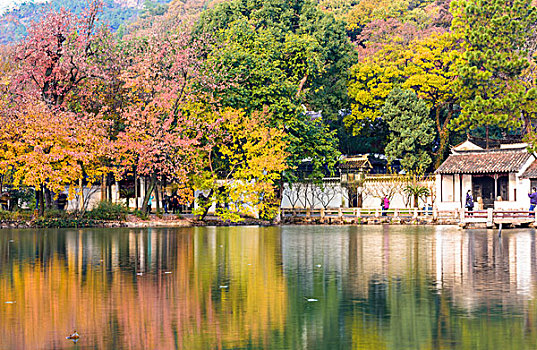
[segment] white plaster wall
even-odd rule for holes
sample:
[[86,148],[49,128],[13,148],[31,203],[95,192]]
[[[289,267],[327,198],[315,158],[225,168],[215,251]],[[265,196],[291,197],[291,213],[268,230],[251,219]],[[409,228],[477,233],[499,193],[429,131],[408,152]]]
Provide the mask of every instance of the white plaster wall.
[[438,202],[436,203],[436,207],[441,211],[451,211],[456,210],[461,208],[461,206],[460,202],[456,201],[458,202]]
[[[472,190],[472,175],[463,175],[462,178],[462,193],[459,193],[458,200],[462,208],[464,206],[465,198],[466,194],[468,190]],[[459,192],[460,192],[460,185],[459,188],[455,190]],[[476,198],[473,199],[476,200]]]
[[455,201],[455,195],[453,191],[453,182],[454,180],[453,175],[440,175],[441,177],[442,197],[442,201],[445,202],[451,202]]
[[[300,198],[296,201],[295,208],[304,208],[305,189],[296,184],[291,187],[285,183],[281,207],[287,209],[293,207],[290,198]],[[330,202],[327,208],[349,207],[347,190],[336,182],[329,182],[323,186],[330,187],[330,191],[335,191],[336,193],[334,197]],[[381,198],[372,195],[368,193],[368,185],[371,186],[371,182],[365,182],[362,198],[363,208],[370,208],[375,209],[381,207]],[[390,201],[390,208],[405,208],[405,198],[406,194],[402,193],[403,185],[401,185],[399,190],[395,194]],[[320,187],[310,184],[308,190],[308,195],[311,199],[311,193],[317,191],[321,191]],[[430,196],[426,201],[419,199],[418,207],[421,208],[427,203],[431,204]],[[323,207],[319,201],[310,199],[310,202],[314,202],[313,209],[319,209]],[[434,189],[435,184],[431,181],[423,184]],[[385,186],[391,186],[387,181]],[[414,207],[411,202],[408,207]],[[378,181],[374,183],[378,186]]]
[[517,196],[517,201],[518,207],[524,209],[524,210],[528,210],[530,205],[530,200],[528,196],[528,195],[531,191],[531,183],[530,179],[519,179],[518,181]]
[[[364,199],[363,204],[363,208],[381,208],[381,202],[382,198],[380,198],[369,196],[365,196]],[[396,193],[390,201],[390,208],[405,208],[405,200],[404,195],[400,194],[401,193]],[[412,204],[409,205],[412,206]]]
[[[519,192],[517,189],[517,177],[515,173],[510,173],[508,179],[509,182],[508,186],[509,198],[506,200],[511,201],[515,201],[515,192]],[[517,193],[517,198],[519,194],[520,193]]]
[[[284,192],[282,198],[281,208],[285,208],[288,209],[293,207],[291,198],[296,199],[295,208],[300,208],[311,207],[313,203],[313,209],[317,209],[324,208],[322,201],[318,199],[320,195],[325,199],[323,203],[328,204],[326,208],[331,208],[348,207],[348,198],[347,189],[341,186],[339,182],[325,182],[323,187],[313,184],[294,184],[290,187],[289,184],[284,184]],[[308,196],[309,201],[306,201],[305,196]]]

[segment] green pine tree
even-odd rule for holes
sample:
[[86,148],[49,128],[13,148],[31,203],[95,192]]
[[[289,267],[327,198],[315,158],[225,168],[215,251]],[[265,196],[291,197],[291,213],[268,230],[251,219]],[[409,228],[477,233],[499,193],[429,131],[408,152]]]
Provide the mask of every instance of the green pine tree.
[[530,66],[528,47],[528,42],[537,22],[537,12],[531,0],[466,0],[452,2],[453,21],[452,30],[463,43],[464,52],[460,56],[457,64],[459,97],[462,113],[452,121],[452,127],[460,130],[466,128],[473,129],[477,127],[493,125],[505,128],[518,128],[522,125],[525,108],[529,99],[533,99],[536,90],[524,82],[524,72]]
[[430,154],[435,136],[434,122],[429,116],[429,109],[426,103],[418,98],[415,92],[411,90],[403,90],[399,88],[395,88],[390,92],[384,105],[381,109],[381,113],[384,119],[388,123],[390,133],[389,142],[385,149],[385,152],[390,164],[396,159],[401,159],[401,166],[408,173],[420,175],[424,173],[428,169],[432,162]]

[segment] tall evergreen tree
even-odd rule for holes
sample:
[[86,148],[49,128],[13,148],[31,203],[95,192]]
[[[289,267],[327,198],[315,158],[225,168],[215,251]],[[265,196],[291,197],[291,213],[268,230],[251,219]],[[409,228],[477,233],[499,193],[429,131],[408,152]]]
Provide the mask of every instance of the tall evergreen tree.
[[432,162],[430,154],[435,135],[434,128],[434,123],[429,116],[429,109],[426,103],[418,98],[415,92],[408,90],[402,90],[399,88],[394,88],[390,93],[381,111],[382,116],[388,124],[390,132],[389,142],[385,150],[389,163],[393,163],[395,159],[401,159],[401,165],[405,171],[417,174],[422,174],[428,169]]
[[457,64],[459,97],[462,110],[461,114],[453,120],[452,127],[459,129],[467,128],[472,129],[481,126],[495,125],[506,128],[516,128],[522,126],[529,115],[525,109],[530,108],[527,102],[535,97],[535,88],[524,81],[524,74],[530,65],[532,51],[528,43],[534,34],[537,21],[537,12],[531,0],[466,0],[452,2],[453,21],[452,30],[463,43],[464,52],[460,56]]

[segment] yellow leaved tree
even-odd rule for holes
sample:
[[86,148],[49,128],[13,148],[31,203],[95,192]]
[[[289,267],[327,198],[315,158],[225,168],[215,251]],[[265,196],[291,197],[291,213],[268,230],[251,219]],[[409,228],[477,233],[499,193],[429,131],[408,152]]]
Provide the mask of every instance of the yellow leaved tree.
[[287,167],[285,162],[288,155],[286,151],[285,133],[282,129],[269,126],[267,113],[256,112],[248,114],[241,110],[226,109],[221,112],[213,114],[213,118],[219,122],[210,145],[204,154],[205,169],[193,178],[194,186],[198,193],[196,214],[203,220],[211,208],[215,208],[215,213],[224,220],[239,221],[242,216],[261,217],[269,220],[276,215],[279,204],[276,191],[277,184],[281,178],[281,174]]

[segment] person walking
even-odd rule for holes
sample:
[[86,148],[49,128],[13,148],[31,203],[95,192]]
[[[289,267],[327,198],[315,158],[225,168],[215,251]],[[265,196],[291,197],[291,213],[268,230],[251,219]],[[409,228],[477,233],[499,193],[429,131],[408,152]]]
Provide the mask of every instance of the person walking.
[[472,190],[468,190],[466,195],[466,199],[465,206],[469,212],[473,211],[474,207],[474,202],[473,197],[471,191]]
[[537,190],[534,186],[532,189],[532,192],[528,194],[528,196],[530,199],[530,206],[529,211],[534,211],[536,206],[537,206]]

